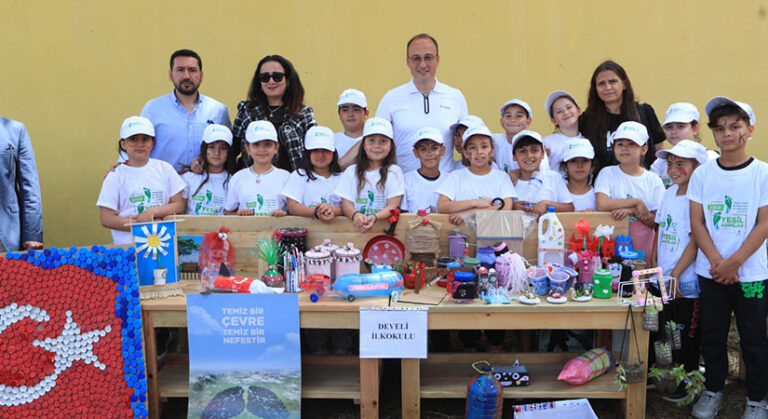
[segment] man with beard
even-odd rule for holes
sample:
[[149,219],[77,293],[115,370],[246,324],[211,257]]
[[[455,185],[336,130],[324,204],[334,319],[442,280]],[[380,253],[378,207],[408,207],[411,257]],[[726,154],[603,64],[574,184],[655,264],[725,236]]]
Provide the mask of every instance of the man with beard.
[[151,152],[150,157],[168,162],[179,172],[186,171],[194,161],[199,165],[199,159],[193,160],[199,155],[203,131],[210,122],[231,127],[227,106],[202,94],[198,90],[203,79],[202,63],[199,55],[190,49],[181,49],[171,54],[169,77],[174,86],[173,92],[148,101],[140,114],[153,122],[156,135],[154,148]]

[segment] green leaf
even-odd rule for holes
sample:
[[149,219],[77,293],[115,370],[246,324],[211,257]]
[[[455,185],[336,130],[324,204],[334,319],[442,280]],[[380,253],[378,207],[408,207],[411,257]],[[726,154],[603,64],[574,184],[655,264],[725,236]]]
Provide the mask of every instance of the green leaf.
[[360,208],[360,212],[364,215],[366,215],[366,208],[367,207],[363,206]]
[[258,208],[260,210],[262,208],[264,200],[263,196],[259,194],[257,194],[257,201],[259,205]]
[[145,209],[144,205],[145,204],[141,203],[139,204],[137,209],[139,214],[141,214]]
[[715,227],[715,229],[719,229],[719,222],[721,219],[721,213],[719,212],[717,212],[713,214],[713,223]]
[[147,197],[147,202],[151,202],[151,192],[147,187],[143,188],[145,196]]
[[199,215],[199,212],[202,206],[202,203],[198,202],[195,207],[195,214],[198,215]]
[[732,207],[732,198],[726,195],[725,194],[725,198],[726,214],[728,214],[729,213]]
[[327,203],[327,200],[326,199],[321,197],[320,201],[322,202],[320,203]]
[[672,222],[672,219],[670,214],[667,214],[665,230],[668,230]]
[[374,202],[374,196],[373,192],[369,190],[367,194],[368,196],[369,201],[371,204],[371,206]]
[[206,190],[206,204],[210,204],[210,203],[212,199],[212,192],[210,190]]

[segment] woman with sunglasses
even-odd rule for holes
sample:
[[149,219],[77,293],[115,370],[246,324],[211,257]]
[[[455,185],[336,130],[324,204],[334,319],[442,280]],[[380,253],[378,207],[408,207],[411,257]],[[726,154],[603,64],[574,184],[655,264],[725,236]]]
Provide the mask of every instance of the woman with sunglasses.
[[650,137],[648,141],[648,150],[641,163],[647,170],[656,158],[655,152],[663,147],[662,143],[665,137],[653,107],[645,103],[638,103],[635,99],[633,88],[624,68],[616,62],[608,60],[600,64],[594,71],[591,79],[588,100],[588,106],[579,119],[579,131],[592,143],[595,153],[594,163],[596,167],[596,175],[603,167],[620,164],[613,153],[612,133],[624,122],[629,121],[641,122],[646,128]]
[[[292,172],[301,165],[304,149],[304,137],[309,128],[316,125],[312,108],[303,104],[304,91],[298,74],[290,61],[279,55],[268,55],[259,61],[251,82],[247,100],[238,103],[238,113],[233,125],[233,147],[241,151],[246,128],[250,122],[260,120],[270,121],[277,130],[280,147],[273,166]],[[251,164],[249,154],[243,151],[238,163],[241,168]]]

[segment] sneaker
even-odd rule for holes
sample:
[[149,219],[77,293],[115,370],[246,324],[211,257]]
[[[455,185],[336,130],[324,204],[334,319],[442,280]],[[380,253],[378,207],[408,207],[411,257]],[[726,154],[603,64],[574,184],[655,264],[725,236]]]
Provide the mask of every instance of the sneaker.
[[741,419],[768,419],[768,401],[764,400],[759,402],[750,400],[748,397],[745,409]]
[[711,419],[716,416],[723,401],[723,392],[712,392],[707,390],[702,393],[697,403],[693,406],[691,414],[696,418],[701,419]]
[[688,398],[688,393],[685,388],[685,384],[681,383],[676,389],[673,393],[663,395],[662,398],[663,400],[675,403],[683,401],[687,396]]

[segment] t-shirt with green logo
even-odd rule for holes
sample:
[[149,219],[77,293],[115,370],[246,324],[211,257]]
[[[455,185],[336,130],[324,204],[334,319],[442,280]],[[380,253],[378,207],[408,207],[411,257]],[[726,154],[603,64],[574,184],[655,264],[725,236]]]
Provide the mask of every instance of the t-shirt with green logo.
[[230,180],[225,208],[231,211],[242,209],[252,209],[257,216],[268,216],[274,211],[279,209],[286,210],[285,199],[281,192],[290,175],[285,169],[273,168],[271,172],[261,175],[254,174],[249,166],[237,172]]
[[[695,169],[690,179],[687,195],[689,199],[702,205],[707,229],[718,251],[723,258],[729,258],[739,249],[756,225],[758,209],[768,204],[768,164],[756,159],[737,169],[723,169],[715,159]],[[750,282],[768,279],[768,257],[766,257],[766,244],[764,240],[761,245],[741,266],[738,271],[740,282]],[[695,270],[698,275],[711,278],[709,260],[700,249],[696,261]]]
[[187,202],[187,214],[194,215],[223,215],[225,212],[224,206],[227,198],[227,189],[224,188],[224,184],[229,176],[227,172],[212,174],[208,174],[208,178],[206,181],[206,174],[197,174],[190,171],[183,174],[182,178],[187,185],[183,195]]
[[[672,185],[664,194],[660,207],[657,211],[655,221],[659,226],[658,230],[657,247],[658,263],[665,275],[669,275],[680,259],[690,240],[690,201],[685,195],[678,195],[678,185]],[[690,298],[697,298],[699,294],[698,279],[692,263],[681,275],[678,279],[683,297]]]
[[379,170],[367,171],[365,175],[365,183],[359,194],[357,190],[357,186],[356,165],[352,165],[343,172],[336,187],[335,192],[339,197],[353,202],[357,211],[359,211],[364,214],[374,214],[386,207],[387,200],[399,196],[403,196],[405,192],[404,181],[404,176],[400,167],[393,165],[388,168],[386,184],[383,189],[379,188],[377,184],[381,177]]

